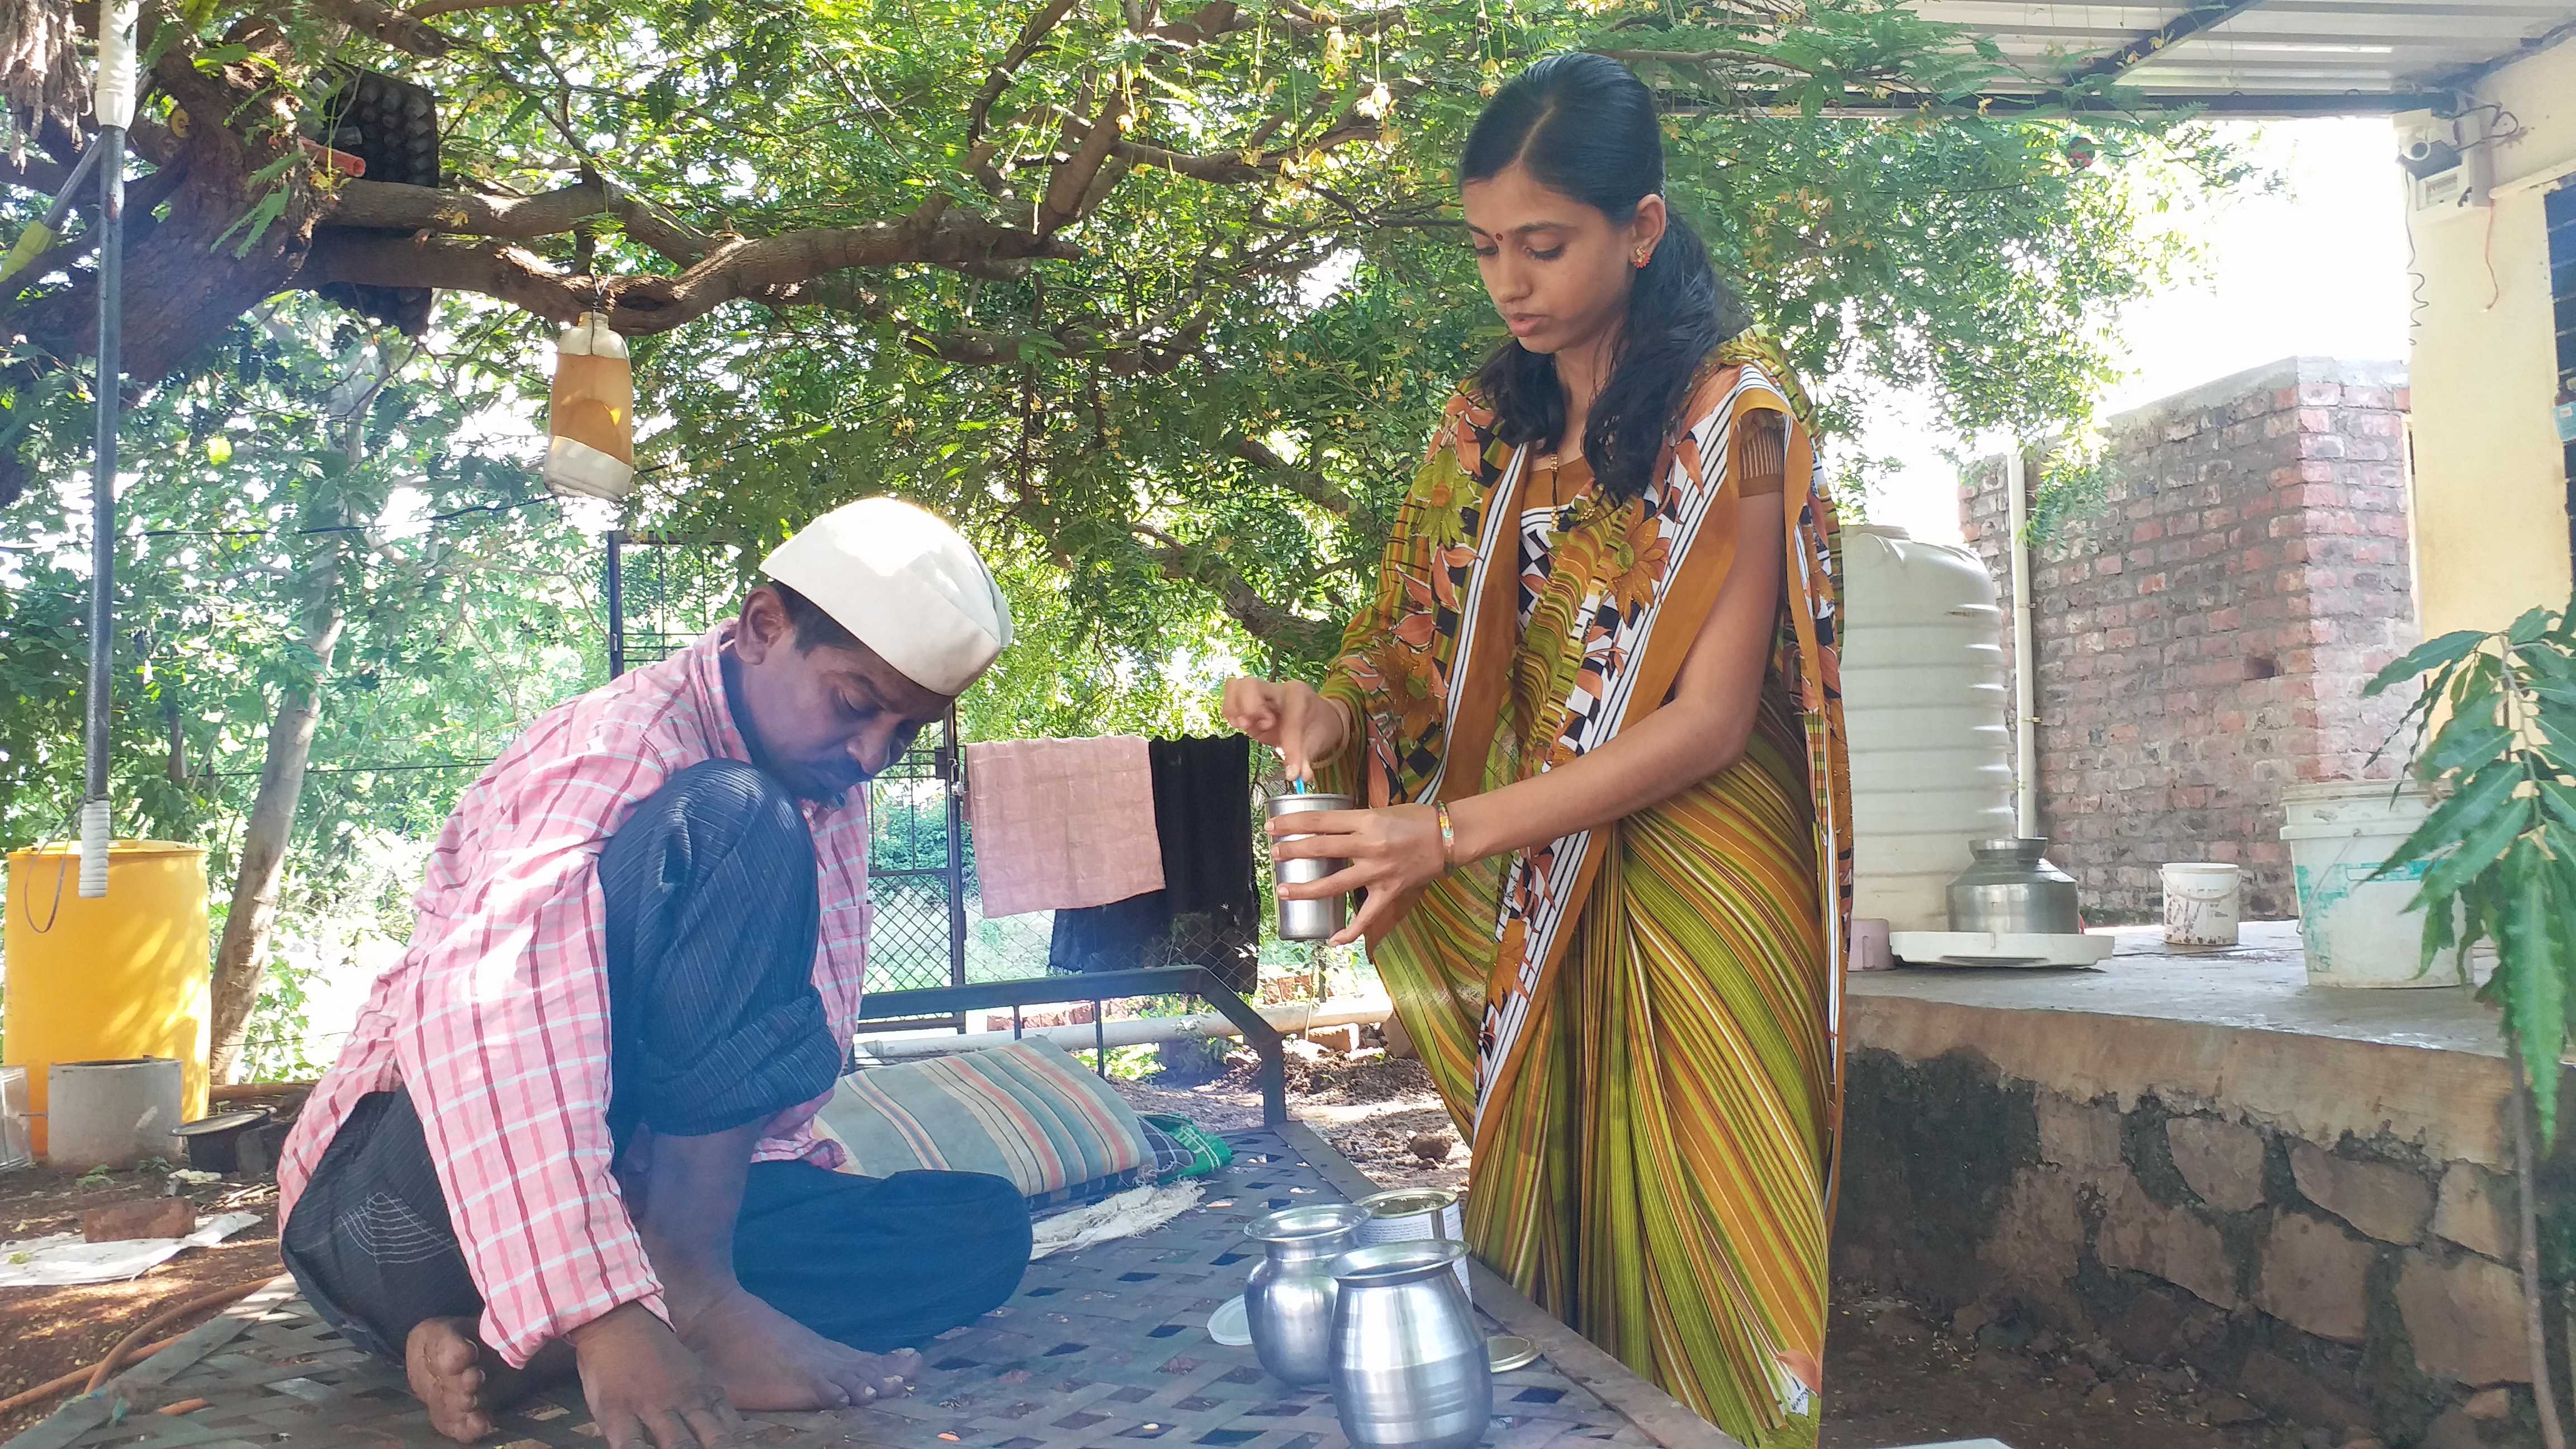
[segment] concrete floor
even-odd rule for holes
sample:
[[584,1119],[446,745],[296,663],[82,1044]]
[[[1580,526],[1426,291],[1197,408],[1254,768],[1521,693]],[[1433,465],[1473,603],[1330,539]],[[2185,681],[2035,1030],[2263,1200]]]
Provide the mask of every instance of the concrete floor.
[[2115,955],[2093,968],[1904,968],[1850,975],[1847,990],[1851,997],[2041,1012],[2064,1011],[2271,1031],[2502,1057],[2495,1012],[2457,984],[2412,988],[2351,989],[2308,985],[2298,922],[2246,922],[2237,949],[2187,950],[2167,947],[2158,926],[2104,928],[2119,940]]

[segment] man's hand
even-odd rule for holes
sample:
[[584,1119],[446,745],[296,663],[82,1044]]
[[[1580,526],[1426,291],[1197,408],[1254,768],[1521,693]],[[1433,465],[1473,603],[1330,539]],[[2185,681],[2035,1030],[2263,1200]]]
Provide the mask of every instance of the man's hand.
[[629,1302],[570,1332],[585,1398],[608,1449],[724,1449],[744,1442],[742,1424],[713,1375],[668,1325],[641,1304]]

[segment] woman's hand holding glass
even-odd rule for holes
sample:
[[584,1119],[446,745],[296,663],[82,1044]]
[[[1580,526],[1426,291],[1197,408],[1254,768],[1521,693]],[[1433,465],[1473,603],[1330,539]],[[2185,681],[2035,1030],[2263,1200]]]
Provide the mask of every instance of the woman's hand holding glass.
[[1312,858],[1349,861],[1348,867],[1315,883],[1275,886],[1285,899],[1321,899],[1364,888],[1368,893],[1362,908],[1329,944],[1345,946],[1393,922],[1398,903],[1409,892],[1442,874],[1448,866],[1436,810],[1432,805],[1408,804],[1375,809],[1301,813],[1268,821],[1274,859]]

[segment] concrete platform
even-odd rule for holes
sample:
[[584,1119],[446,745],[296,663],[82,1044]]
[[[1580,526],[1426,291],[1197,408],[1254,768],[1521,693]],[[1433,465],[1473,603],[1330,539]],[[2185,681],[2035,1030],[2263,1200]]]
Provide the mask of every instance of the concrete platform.
[[2249,923],[2234,951],[2184,952],[2165,947],[2156,928],[2115,928],[2119,949],[2099,967],[2068,969],[1909,968],[1850,976],[1846,1015],[1849,1049],[1885,1048],[1910,1061],[1929,1061],[1960,1050],[1982,1057],[2003,1073],[2083,1102],[2112,1097],[2125,1112],[2150,1095],[2178,1110],[2223,1111],[2326,1144],[2347,1136],[2407,1144],[2436,1161],[2463,1160],[2504,1171],[2511,1161],[2502,1108],[2511,1088],[2494,1013],[2460,986],[2364,990],[2308,986],[2296,923]]
[[2167,947],[2158,926],[2118,927],[2093,932],[2116,939],[2115,955],[2095,968],[1911,968],[1851,975],[1848,990],[1853,998],[1886,998],[2027,1010],[2072,1011],[2285,1032],[2502,1056],[2495,1013],[2457,984],[2407,988],[2357,989],[2309,986],[2298,922],[2246,922],[2235,949],[2196,951]]
[[[1834,1248],[1837,1275],[1952,1311],[1973,1301],[2003,1320],[2048,1327],[2069,1341],[2101,1340],[2136,1364],[2191,1365],[2200,1383],[2342,1438],[2366,1431],[2392,1443],[2482,1442],[2469,1399],[2498,1388],[2517,1432],[2534,1412],[2524,1351],[2508,1066],[2494,1013],[2462,986],[2365,990],[2309,986],[2295,923],[2250,923],[2231,951],[2168,950],[2157,927],[2115,929],[2118,950],[2098,967],[2067,969],[1910,968],[1851,976],[1846,1000],[1844,1177]],[[2576,1226],[2576,1132],[2564,1132],[2537,1185],[2543,1242]]]

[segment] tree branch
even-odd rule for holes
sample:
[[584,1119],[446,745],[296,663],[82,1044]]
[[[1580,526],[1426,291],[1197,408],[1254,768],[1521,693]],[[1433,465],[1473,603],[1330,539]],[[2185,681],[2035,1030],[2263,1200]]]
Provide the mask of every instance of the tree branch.
[[1691,68],[1703,68],[1721,61],[1735,61],[1803,74],[1812,73],[1812,68],[1795,64],[1770,51],[1733,47],[1712,47],[1696,51],[1601,48],[1591,52],[1628,64],[1658,64]]
[[1034,55],[1049,34],[1074,7],[1075,0],[1051,0],[1048,5],[1030,18],[1015,41],[988,74],[969,110],[968,142],[970,149],[981,142],[992,108],[1010,85],[1018,68]]
[[1357,502],[1319,473],[1291,464],[1260,441],[1249,437],[1237,437],[1229,441],[1228,448],[1232,455],[1259,468],[1266,479],[1277,483],[1338,517],[1347,518],[1357,511]]
[[489,296],[560,323],[569,324],[591,305],[589,291],[551,268],[544,258],[512,245],[334,227],[318,230],[298,282],[307,287],[335,284],[417,286],[468,291]]
[[1341,626],[1333,621],[1305,616],[1269,601],[1215,551],[1183,543],[1149,524],[1131,523],[1132,532],[1157,544],[1144,552],[1168,581],[1198,584],[1216,593],[1226,613],[1256,639],[1290,654],[1313,657],[1327,652],[1338,640]]
[[678,265],[689,266],[706,257],[713,239],[612,181],[588,181],[531,197],[505,197],[358,179],[341,184],[324,223],[328,225],[526,240],[571,232],[583,221],[603,215],[616,218],[628,236]]
[[445,14],[483,9],[510,8],[531,4],[555,5],[560,0],[420,0],[402,13],[414,21],[425,21]]
[[31,149],[19,162],[11,162],[4,151],[0,151],[0,184],[36,192],[48,198],[58,195],[69,178],[71,168],[54,162]]
[[1318,34],[1337,28],[1354,38],[1400,27],[1406,21],[1406,7],[1401,5],[1387,6],[1359,16],[1334,17],[1321,10],[1294,0],[1280,0],[1278,7],[1293,31],[1303,36]]
[[586,310],[601,310],[613,329],[630,335],[654,333],[680,326],[731,300],[750,300],[781,307],[816,301],[815,284],[835,272],[909,264],[949,266],[1028,257],[1066,258],[1078,254],[1066,244],[967,214],[925,212],[853,228],[799,230],[768,237],[727,240],[677,276],[635,275],[597,279],[567,276],[523,247],[334,225],[318,232],[303,280],[308,285],[334,282],[457,289],[489,295],[564,323]]
[[1113,153],[1137,165],[1150,166],[1216,185],[1247,185],[1278,173],[1285,162],[1357,142],[1372,142],[1385,134],[1381,120],[1348,113],[1332,127],[1309,141],[1257,154],[1248,162],[1240,151],[1198,154],[1182,153],[1140,142],[1119,141]]
[[1040,208],[1038,233],[1050,236],[1085,213],[1086,205],[1096,206],[1107,188],[1095,193],[1091,185],[1119,144],[1121,124],[1128,114],[1126,94],[1114,91],[1073,149],[1070,158],[1052,172]]
[[311,0],[311,7],[316,13],[343,23],[395,49],[412,55],[434,59],[443,57],[456,47],[456,40],[419,19],[374,0]]

